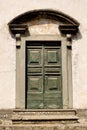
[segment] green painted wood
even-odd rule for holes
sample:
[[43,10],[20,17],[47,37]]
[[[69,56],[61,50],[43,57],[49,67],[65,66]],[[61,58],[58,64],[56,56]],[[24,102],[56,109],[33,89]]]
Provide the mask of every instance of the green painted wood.
[[40,65],[41,63],[41,49],[28,49],[27,51],[28,55],[27,53],[27,58],[28,60],[27,59],[28,65]]
[[54,46],[43,44],[40,43],[35,49],[35,46],[31,46],[28,44],[26,48],[27,54],[26,53],[27,69],[27,93],[26,91],[27,97],[26,95],[27,99],[26,100],[27,108],[32,109],[58,109],[62,108],[62,95],[61,72],[61,46],[57,45],[56,46],[53,42]]

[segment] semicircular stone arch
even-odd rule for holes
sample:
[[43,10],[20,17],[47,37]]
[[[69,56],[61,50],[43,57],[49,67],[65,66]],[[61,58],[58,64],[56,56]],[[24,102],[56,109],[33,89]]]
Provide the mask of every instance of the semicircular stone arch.
[[70,34],[75,34],[78,30],[79,23],[74,19],[67,15],[61,12],[55,10],[45,9],[47,10],[42,9],[44,10],[39,9],[41,10],[35,10],[27,12],[18,16],[12,20],[8,23],[11,33],[14,34],[20,33],[21,34],[27,34],[31,35],[36,34],[59,34],[60,32],[65,34],[72,33]]

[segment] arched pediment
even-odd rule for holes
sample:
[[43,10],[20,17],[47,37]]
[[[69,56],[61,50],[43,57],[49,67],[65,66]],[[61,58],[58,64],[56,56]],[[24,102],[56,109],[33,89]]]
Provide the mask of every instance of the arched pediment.
[[62,32],[60,33],[65,33],[63,34],[69,33],[73,34],[77,32],[78,30],[79,23],[74,19],[67,15],[61,12],[53,10],[49,10],[46,9],[42,10],[36,10],[30,11],[18,16],[9,22],[9,27],[12,34],[20,33],[21,34],[25,33],[28,29],[27,30],[28,26],[27,28],[27,23],[33,20],[41,18],[54,20],[59,22],[59,26],[58,26],[60,31]]

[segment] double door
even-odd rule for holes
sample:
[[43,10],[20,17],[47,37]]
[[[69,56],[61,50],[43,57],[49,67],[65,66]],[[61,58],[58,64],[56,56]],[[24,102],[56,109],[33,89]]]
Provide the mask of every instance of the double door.
[[30,41],[26,43],[26,80],[26,108],[29,109],[57,109],[62,108],[62,83],[61,78],[62,80],[61,68],[62,70],[61,63],[61,43],[57,41],[51,42],[31,41],[30,43]]

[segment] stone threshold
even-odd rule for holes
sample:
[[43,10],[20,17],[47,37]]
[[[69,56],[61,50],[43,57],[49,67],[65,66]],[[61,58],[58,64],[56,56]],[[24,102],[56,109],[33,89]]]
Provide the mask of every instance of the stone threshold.
[[25,110],[27,109],[23,110],[17,109],[13,111],[12,119],[11,119],[13,124],[26,124],[30,123],[28,124],[32,123],[30,124],[35,123],[35,124],[42,123],[40,124],[45,123],[50,123],[48,122],[53,123],[62,123],[60,122],[69,123],[77,123],[78,121],[78,117],[76,115],[76,110],[72,109],[59,109],[51,110],[53,109],[49,110],[44,110],[46,111],[42,110]]
[[38,112],[36,111],[41,112],[39,111],[43,112],[41,111],[54,112],[66,112],[71,111],[72,113],[72,111],[76,112],[76,109],[13,109],[13,112],[30,112],[28,111],[32,112],[36,112],[34,111]]

